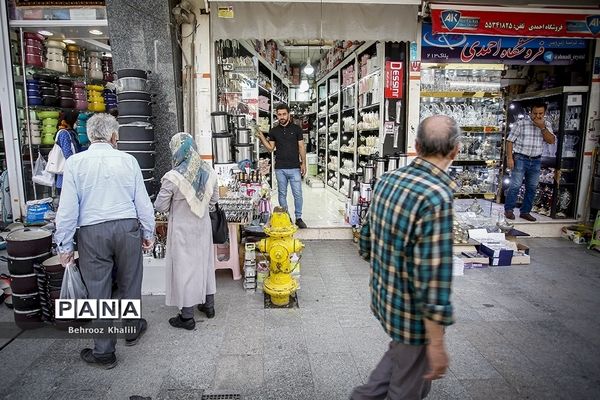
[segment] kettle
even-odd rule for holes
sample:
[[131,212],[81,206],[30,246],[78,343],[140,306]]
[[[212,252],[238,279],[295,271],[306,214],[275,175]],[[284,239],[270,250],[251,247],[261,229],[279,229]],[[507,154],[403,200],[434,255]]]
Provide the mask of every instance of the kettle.
[[398,167],[400,156],[398,153],[394,153],[394,155],[389,156],[388,161],[387,171],[393,171],[397,169]]
[[352,206],[356,206],[359,204],[361,195],[360,186],[361,185],[357,182],[356,181],[352,189],[351,200],[351,204]]
[[363,182],[365,183],[369,183],[373,180],[374,176],[375,165],[372,158],[369,158],[366,165],[364,165],[363,170]]
[[376,178],[379,180],[386,171],[387,157],[383,156],[378,158],[377,157],[376,174]]

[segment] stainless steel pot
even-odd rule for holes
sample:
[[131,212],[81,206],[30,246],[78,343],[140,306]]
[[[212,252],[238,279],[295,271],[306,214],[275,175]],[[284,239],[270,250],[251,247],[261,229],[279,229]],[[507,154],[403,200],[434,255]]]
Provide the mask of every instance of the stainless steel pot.
[[236,131],[236,144],[241,145],[246,145],[251,144],[251,138],[250,129],[240,128],[239,127]]
[[214,163],[220,164],[225,163],[232,163],[233,159],[231,149],[232,142],[233,136],[225,134],[226,135],[213,135],[212,139]]
[[247,120],[245,116],[246,115],[235,115],[233,116],[232,116],[234,124],[236,129],[243,129],[247,128]]
[[252,145],[236,145],[235,148],[235,158],[238,163],[242,161],[248,160],[253,161],[253,156],[254,154]]
[[387,171],[393,171],[397,169],[398,168],[399,160],[399,156],[396,152],[396,154],[389,156],[388,161]]
[[377,179],[380,179],[385,172],[386,172],[387,158],[385,157],[381,157],[377,159],[376,164],[376,175]]
[[211,127],[213,134],[224,134],[229,133],[228,118],[228,114],[225,112],[212,112],[211,115]]
[[365,183],[369,183],[373,180],[375,168],[375,165],[370,162],[372,161],[369,161],[363,168],[363,182]]
[[117,93],[135,91],[140,92],[149,92],[149,87],[148,80],[146,79],[134,77],[125,77],[118,79],[115,83],[116,91]]

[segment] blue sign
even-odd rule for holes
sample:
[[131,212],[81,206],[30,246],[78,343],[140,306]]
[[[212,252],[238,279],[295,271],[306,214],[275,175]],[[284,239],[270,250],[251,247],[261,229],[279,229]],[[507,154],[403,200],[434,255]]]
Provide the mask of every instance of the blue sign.
[[[544,65],[566,65],[578,62],[585,62],[589,41],[585,39],[555,38],[499,37],[480,35],[446,34],[433,34],[431,24],[423,24],[422,29],[421,62],[490,63]],[[448,10],[445,23],[451,24],[455,15],[452,10]],[[597,25],[590,26],[600,30],[600,19]],[[593,20],[587,24],[596,24]]]

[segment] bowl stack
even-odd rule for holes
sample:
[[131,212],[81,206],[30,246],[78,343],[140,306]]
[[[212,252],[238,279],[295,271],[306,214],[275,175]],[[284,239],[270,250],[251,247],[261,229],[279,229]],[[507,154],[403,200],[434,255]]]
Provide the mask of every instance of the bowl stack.
[[98,85],[87,85],[88,95],[88,110],[95,112],[106,112],[106,107],[102,93],[105,87]]
[[64,55],[64,51],[66,47],[65,43],[59,40],[51,39],[46,39],[46,57],[45,68],[47,69],[56,71],[60,73],[67,73],[67,65],[65,61]]
[[87,65],[88,71],[88,78],[95,80],[102,80],[103,76],[102,66],[101,61],[101,54],[97,52],[89,52],[88,57],[88,61]]
[[89,139],[87,135],[87,121],[91,114],[81,112],[83,113],[79,113],[78,117],[76,130],[78,137],[79,143],[83,146],[88,146],[90,143]]
[[106,107],[106,110],[109,111],[113,109],[117,109],[117,98],[116,93],[112,90],[108,89],[104,89],[103,94]]
[[86,91],[84,82],[76,81],[78,82],[73,82],[73,88],[74,108],[80,111],[86,111],[88,108],[88,104]]
[[58,125],[59,111],[39,111],[37,114],[38,118],[42,121],[42,131],[41,144],[47,146],[52,146],[54,143]]
[[73,94],[73,88],[72,84],[73,84],[71,80],[67,78],[58,78],[58,86],[59,92],[58,96],[59,102],[60,107],[65,108],[74,108],[75,104]]
[[102,64],[103,80],[107,82],[112,82],[114,78],[113,65],[112,57],[108,57],[106,56],[102,58]]
[[44,67],[43,57],[44,47],[44,36],[37,33],[31,32],[26,32],[23,34],[26,42],[25,53],[25,61],[26,65],[40,68]]
[[[36,112],[32,110],[30,111],[29,120],[31,135],[31,145],[41,145],[41,139],[40,122],[37,117]],[[25,128],[25,135],[29,141],[29,138],[26,133],[27,132]]]
[[134,69],[125,69],[117,71],[116,85],[119,115],[118,119],[120,126],[118,148],[134,156],[137,160],[142,171],[146,189],[151,197],[156,194],[157,186],[154,175],[155,161],[155,151],[154,132],[152,122],[151,95],[149,90],[148,71]]
[[42,320],[42,313],[38,281],[34,266],[49,258],[52,244],[52,237],[51,232],[40,229],[31,229],[25,228],[10,232],[7,236],[8,267],[11,279],[11,287],[15,322],[22,329],[31,329],[39,326]]
[[30,106],[31,105],[38,106],[42,104],[40,89],[40,84],[38,79],[27,79],[26,81],[28,102]]
[[[59,299],[65,270],[61,264],[58,256],[53,256],[38,264],[34,267],[37,278],[39,292],[42,320],[52,323],[55,323],[55,309],[54,304],[56,299]],[[75,251],[75,261],[78,265],[78,253]]]
[[70,75],[80,77],[78,76],[83,76],[83,70],[81,64],[80,51],[80,47],[75,44],[70,44],[66,46],[67,54],[67,61],[68,71]]
[[41,104],[45,106],[59,106],[59,100],[58,95],[59,91],[58,82],[58,78],[55,76],[43,74],[34,74],[33,77],[39,80],[40,89],[41,97]]

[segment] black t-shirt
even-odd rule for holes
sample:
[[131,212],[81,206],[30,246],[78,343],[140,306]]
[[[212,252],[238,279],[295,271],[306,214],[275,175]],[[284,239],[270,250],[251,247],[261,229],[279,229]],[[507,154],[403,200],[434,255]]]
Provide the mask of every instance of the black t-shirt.
[[268,135],[268,140],[276,142],[275,159],[275,169],[287,169],[300,168],[299,141],[303,140],[303,131],[299,126],[291,122],[285,127],[279,125],[271,129]]

